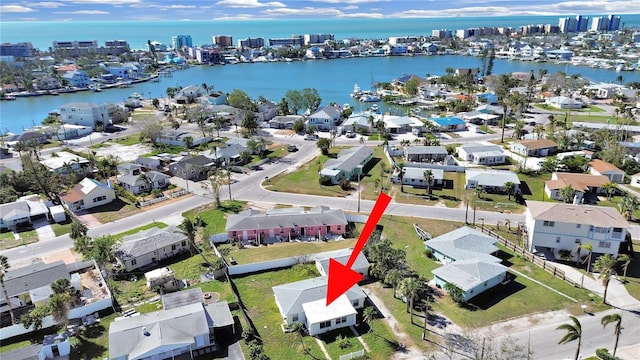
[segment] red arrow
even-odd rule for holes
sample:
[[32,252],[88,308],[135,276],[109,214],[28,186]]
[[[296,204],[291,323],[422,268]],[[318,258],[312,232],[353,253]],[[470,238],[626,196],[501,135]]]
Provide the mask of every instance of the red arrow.
[[333,259],[329,259],[328,283],[326,301],[326,306],[328,306],[335,300],[360,281],[364,276],[351,269],[352,266],[371,234],[373,230],[383,214],[391,199],[386,193],[380,193],[378,198],[370,215],[350,256],[346,265],[344,265]]

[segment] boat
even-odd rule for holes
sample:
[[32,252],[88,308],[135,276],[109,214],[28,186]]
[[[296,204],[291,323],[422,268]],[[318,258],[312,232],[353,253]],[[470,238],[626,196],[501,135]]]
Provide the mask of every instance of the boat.
[[0,100],[16,100],[16,97],[12,95],[6,95],[2,97],[1,96]]
[[381,98],[379,96],[371,94],[364,94],[366,95],[362,95],[359,99],[359,101],[364,102],[377,102],[381,101]]
[[135,92],[130,95],[129,94],[129,98],[141,100],[145,99],[144,98],[144,96],[136,92]]
[[417,223],[416,225],[414,222],[413,226],[418,236],[421,240],[426,241],[432,239],[432,235],[419,227]]
[[357,83],[354,86],[352,93],[349,95],[352,97],[357,98],[361,97],[363,93],[362,92],[360,88]]
[[379,109],[377,104],[373,104],[371,108],[372,111],[377,113]]

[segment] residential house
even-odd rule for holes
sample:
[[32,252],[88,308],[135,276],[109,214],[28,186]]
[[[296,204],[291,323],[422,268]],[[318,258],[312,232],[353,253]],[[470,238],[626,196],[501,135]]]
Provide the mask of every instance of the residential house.
[[571,252],[571,261],[579,260],[583,255],[579,249],[580,244],[591,243],[593,249],[594,259],[603,254],[617,255],[621,244],[626,238],[629,225],[616,208],[610,207],[543,202],[528,200],[526,213],[527,245],[529,251],[541,251],[560,259],[560,250],[567,250]]
[[173,228],[162,229],[155,227],[148,230],[141,231],[132,235],[125,236],[116,247],[114,253],[119,264],[128,272],[157,263],[163,260],[189,251],[189,246],[187,237]]
[[184,138],[191,137],[191,146],[196,147],[203,143],[205,144],[211,141],[213,139],[209,136],[202,136],[202,134],[194,132],[190,132],[182,130],[167,129],[163,129],[160,133],[156,139],[156,143],[161,144],[181,146],[186,146],[187,144]]
[[153,157],[139,157],[135,160],[135,164],[142,166],[143,169],[148,170],[156,170],[161,168],[161,162],[160,158],[156,156],[151,156]]
[[314,126],[317,130],[324,131],[328,131],[334,129],[343,115],[339,107],[332,105],[328,105],[323,108],[311,114],[307,118],[307,127]]
[[13,202],[0,204],[0,229],[13,229],[23,224],[31,224],[33,219],[42,216],[48,217],[49,211],[47,205],[41,201],[33,201],[41,199],[34,199],[27,197],[23,197]]
[[215,167],[215,163],[210,159],[203,155],[191,156],[183,156],[182,159],[168,165],[171,176],[176,176],[186,180],[193,180],[195,181],[207,178],[207,173]]
[[[316,268],[322,276],[328,276],[329,266],[329,259],[332,259],[344,265],[346,265],[354,249],[343,249],[340,250],[324,252],[314,256],[315,264]],[[360,251],[351,267],[352,270],[362,275],[365,279],[368,278],[369,272],[369,267],[370,263]]]
[[91,163],[88,159],[82,157],[66,151],[61,151],[54,154],[56,155],[42,160],[39,162],[53,172],[60,175],[66,175],[73,173],[81,175],[90,172],[92,168]]
[[448,154],[447,149],[443,146],[410,146],[404,148],[404,157],[406,161],[411,162],[439,162],[443,161]]
[[373,156],[373,150],[366,146],[362,146],[345,149],[340,151],[336,159],[330,159],[326,161],[323,168],[320,172],[320,176],[325,176],[329,178],[332,184],[338,184],[342,179],[351,180],[356,180],[360,176],[364,174],[364,169],[372,158]]
[[181,104],[189,104],[194,102],[198,98],[207,94],[200,86],[195,85],[191,85],[182,89],[176,94],[175,99],[176,103]]
[[579,109],[583,107],[583,102],[579,100],[574,99],[570,97],[562,96],[557,96],[553,97],[549,97],[545,102],[548,106],[549,105],[558,109]]
[[[430,170],[432,178],[431,181],[431,186],[438,185],[442,185],[444,177],[444,170],[440,169],[432,169],[417,167],[413,167],[405,165],[402,170],[402,183],[405,185],[410,185],[416,187],[422,187],[427,188],[426,181],[424,174],[426,170]],[[400,173],[396,170],[393,174],[393,183],[400,183]]]
[[58,89],[62,86],[60,82],[57,78],[47,75],[42,75],[32,81],[32,83],[34,90],[49,90]]
[[242,153],[249,150],[248,148],[239,144],[232,144],[224,147],[219,148],[215,149],[209,149],[201,154],[214,161],[217,166],[227,166],[242,165]]
[[293,126],[296,121],[304,121],[304,117],[299,115],[287,115],[285,116],[276,116],[272,118],[272,119],[268,121],[270,128],[283,129],[293,129]]
[[403,116],[385,115],[382,119],[385,125],[385,130],[391,134],[402,133],[410,133],[414,131],[419,132],[423,132],[425,129],[424,123],[421,121],[419,119],[407,116]]
[[438,287],[444,288],[447,283],[452,284],[463,291],[462,301],[467,301],[485,291],[491,289],[505,280],[508,268],[500,264],[502,260],[494,256],[499,250],[496,245],[497,239],[466,226],[424,242],[425,246],[439,262],[445,265],[433,270],[434,280]]
[[278,113],[278,106],[272,102],[268,101],[259,104],[257,108],[256,119],[259,122],[267,122],[274,118]]
[[595,159],[586,164],[589,166],[589,173],[596,175],[602,175],[607,177],[611,182],[616,183],[623,183],[624,181],[625,172],[614,165],[599,159]]
[[459,146],[457,150],[458,157],[466,161],[481,165],[492,165],[503,164],[505,161],[505,156],[502,147],[492,144],[488,145],[476,143],[470,143]]
[[528,140],[518,140],[514,142],[509,145],[510,150],[516,153],[524,156],[545,157],[557,153],[557,144],[553,140],[545,139],[532,139]]
[[105,205],[112,202],[116,197],[114,189],[107,185],[103,184],[96,180],[89,178],[84,178],[81,182],[68,191],[60,195],[63,205],[72,211],[77,211],[90,209],[98,206]]
[[27,131],[20,134],[13,135],[5,137],[4,142],[6,145],[15,147],[15,143],[16,144],[20,142],[26,144],[32,141],[34,141],[40,144],[44,144],[48,143],[48,140],[46,134],[34,131]]
[[285,325],[290,326],[297,322],[305,325],[309,332],[313,336],[337,329],[355,325],[357,310],[363,307],[367,296],[358,285],[354,285],[344,294],[327,307],[326,303],[327,277],[323,276],[272,287],[277,305]]
[[460,68],[456,69],[455,74],[458,76],[469,76],[472,82],[474,83],[478,82],[480,69],[478,68]]
[[443,132],[448,132],[463,131],[466,129],[466,125],[465,121],[459,118],[455,117],[438,117],[436,118],[429,118],[428,121],[432,123],[436,131]]
[[107,107],[104,104],[84,103],[75,102],[77,103],[68,103],[60,107],[61,120],[66,124],[72,124],[90,127],[95,130],[98,125],[107,126],[109,123],[109,119]]
[[124,175],[117,178],[118,183],[126,190],[135,195],[142,193],[148,193],[155,189],[165,189],[170,183],[170,176],[156,171],[148,171],[146,172],[142,172],[137,175]]
[[[78,291],[68,313],[68,319],[79,319],[99,311],[110,308],[113,304],[110,292],[94,260],[67,264],[59,260],[51,263],[37,262],[24,267],[12,268],[5,274],[4,283],[4,291],[0,292],[0,308],[2,312],[2,331],[0,331],[0,340],[5,340],[11,337],[32,332],[34,327],[26,328],[21,324],[11,325],[6,296],[8,296],[14,315],[18,318],[29,311],[35,306],[45,305],[53,291],[50,286],[52,282],[63,278],[68,280],[73,288]],[[43,330],[56,324],[50,315],[43,319]]]
[[59,141],[83,137],[92,133],[93,131],[92,127],[77,125],[69,124],[65,124],[59,127],[55,127],[49,128],[55,132],[52,135],[55,139]]
[[272,241],[289,241],[293,238],[312,238],[317,239],[343,235],[346,231],[347,221],[345,215],[341,209],[333,209],[323,206],[317,206],[309,210],[298,208],[271,209],[264,212],[251,209],[235,214],[228,215],[225,229],[229,239],[245,241],[254,241],[261,243]]
[[[351,131],[354,133],[369,133],[373,131],[373,126],[377,121],[381,119],[381,115],[368,112],[361,113],[355,113],[350,116],[342,123],[341,128],[343,133],[347,131]],[[372,116],[374,120],[373,125],[370,120]]]
[[85,71],[81,70],[71,70],[73,71],[68,71],[61,76],[68,82],[71,87],[78,88],[88,88],[91,83],[91,81],[88,75]]
[[520,181],[517,174],[513,172],[505,170],[482,169],[476,168],[467,168],[465,172],[466,178],[465,189],[473,189],[479,186],[483,191],[490,192],[504,192],[504,183],[511,182],[515,185],[514,189],[514,193],[518,193],[520,190]]
[[551,180],[545,181],[545,192],[549,198],[556,200],[564,200],[559,191],[569,185],[575,192],[573,203],[577,204],[581,204],[586,194],[596,195],[605,193],[604,187],[602,186],[611,181],[606,176],[600,175],[560,172],[554,172],[552,175]]
[[129,81],[138,79],[143,76],[143,71],[142,66],[138,63],[129,63],[107,66],[105,66],[106,70],[111,74],[117,78],[120,78],[125,81]]
[[117,165],[117,172],[123,176],[130,175],[138,176],[139,175],[143,172],[142,165],[133,163],[126,162],[128,163],[122,163]]
[[631,178],[630,185],[634,187],[640,188],[640,173],[637,173],[631,176]]

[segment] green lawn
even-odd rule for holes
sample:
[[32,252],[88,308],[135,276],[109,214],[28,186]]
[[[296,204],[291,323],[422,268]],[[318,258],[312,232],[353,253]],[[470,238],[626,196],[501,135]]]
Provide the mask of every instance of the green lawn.
[[123,218],[128,217],[141,212],[145,210],[137,208],[132,204],[128,203],[117,197],[114,201],[109,204],[104,205],[90,209],[88,212],[94,216],[100,223],[105,223],[118,220]]
[[[363,349],[362,345],[355,336],[352,331],[348,328],[341,328],[343,329],[338,329],[319,335],[320,340],[323,341],[325,348],[329,354],[332,359],[339,359],[340,356],[353,352],[358,351]],[[344,348],[345,349],[340,348],[337,338],[338,336],[342,336],[348,339],[348,347]]]
[[19,229],[19,233],[20,239],[18,240],[15,239],[13,232],[9,231],[0,233],[0,250],[4,250],[12,248],[19,246],[37,242],[38,238],[37,234],[35,230],[30,230],[26,229]]
[[198,215],[206,224],[205,231],[212,235],[218,233],[224,232],[226,225],[226,214],[231,213],[237,213],[241,211],[245,208],[246,204],[245,202],[237,201],[222,201],[222,205],[221,208],[215,208],[213,203],[202,207],[191,210],[184,213],[182,215],[193,220]]
[[518,174],[519,179],[521,183],[520,188],[522,192],[524,198],[529,200],[544,201],[549,201],[548,196],[544,192],[544,182],[551,179],[551,173],[542,173],[540,174],[533,174],[529,175],[523,174]]
[[220,249],[228,248],[230,252],[228,257],[233,257],[238,264],[244,264],[265,261],[293,256],[297,256],[322,252],[353,247],[356,241],[355,239],[347,239],[349,240],[322,242],[292,242],[271,244],[265,247],[252,247],[240,249],[232,245],[227,244],[219,246]]
[[[280,326],[283,321],[275,302],[273,295],[272,287],[274,286],[320,276],[313,265],[303,265],[285,269],[261,273],[235,278],[233,280],[240,294],[249,316],[255,325],[264,344],[265,353],[272,359],[297,359],[312,358],[302,352],[299,335],[295,333],[284,333]],[[324,355],[313,337],[306,336],[303,341],[310,350],[310,354],[317,359],[324,359]]]
[[147,230],[156,227],[162,229],[168,227],[168,225],[162,222],[155,221],[144,225],[115,235],[113,236],[117,239],[123,238],[123,237],[137,233],[141,231]]
[[140,136],[139,134],[134,134],[127,136],[123,137],[119,137],[112,140],[114,142],[121,145],[125,146],[129,146],[136,145],[141,143]]
[[67,219],[65,222],[61,223],[56,223],[51,225],[56,237],[63,235],[71,232],[71,223],[72,223],[70,219]]
[[[633,247],[634,249],[634,257],[628,267],[626,277],[625,287],[631,296],[635,297],[636,299],[640,300],[640,243],[634,243]],[[620,277],[622,277],[623,272],[621,268],[617,273],[621,274]]]

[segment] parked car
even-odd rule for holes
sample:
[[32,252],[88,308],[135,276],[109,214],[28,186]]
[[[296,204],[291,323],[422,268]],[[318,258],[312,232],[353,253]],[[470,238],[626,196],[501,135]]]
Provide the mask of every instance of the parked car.
[[355,138],[356,136],[356,134],[355,133],[351,131],[347,131],[345,136],[348,138]]
[[319,136],[316,134],[308,134],[304,136],[304,140],[310,140],[314,141],[319,139]]
[[543,260],[546,260],[546,255],[544,253],[539,251],[535,251],[534,253],[533,251],[533,254]]
[[287,149],[290,152],[294,152],[298,151],[298,150],[297,146],[292,144],[293,145],[289,145]]

